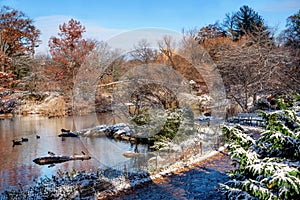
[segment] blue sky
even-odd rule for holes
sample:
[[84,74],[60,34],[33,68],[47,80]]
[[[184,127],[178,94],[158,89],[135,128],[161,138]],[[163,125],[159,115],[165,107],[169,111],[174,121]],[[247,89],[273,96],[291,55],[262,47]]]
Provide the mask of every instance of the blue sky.
[[272,27],[277,27],[281,30],[284,28],[287,17],[297,12],[300,8],[300,0],[294,0],[209,0],[205,1],[199,0],[146,0],[110,0],[108,1],[94,0],[5,0],[0,0],[1,6],[6,5],[21,11],[34,20],[36,25],[42,32],[42,36],[43,44],[40,48],[46,49],[47,42],[51,36],[57,35],[59,24],[66,22],[71,18],[78,20],[86,27],[86,37],[101,40],[105,40],[114,35],[123,31],[147,27],[154,27],[168,29],[181,32],[182,28],[188,29],[201,27],[217,21],[222,22],[226,13],[236,12],[242,5],[247,5],[259,13],[265,20],[268,25]]

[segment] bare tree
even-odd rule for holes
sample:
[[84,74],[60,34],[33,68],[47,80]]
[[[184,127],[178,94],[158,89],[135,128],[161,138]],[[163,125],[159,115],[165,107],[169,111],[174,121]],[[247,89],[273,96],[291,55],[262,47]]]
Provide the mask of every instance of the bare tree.
[[166,57],[171,66],[175,69],[176,69],[176,64],[174,60],[175,55],[176,41],[173,40],[171,36],[165,35],[162,40],[158,42],[160,52]]
[[74,91],[75,91],[75,96],[74,100],[76,104],[76,110],[82,110],[86,109],[89,111],[96,108],[96,111],[105,110],[107,111],[110,105],[111,101],[109,92],[107,92],[111,86],[113,86],[114,79],[118,71],[116,66],[119,66],[123,61],[123,57],[121,54],[120,50],[112,49],[106,42],[100,41],[92,41],[96,45],[91,53],[87,58],[80,68],[77,73]]
[[[295,14],[288,17],[287,21],[286,28],[283,32],[281,37],[282,37],[285,46],[290,46],[295,49],[298,49],[299,52],[300,47],[300,8],[299,11]],[[298,55],[298,57],[300,53],[298,52],[299,53]]]
[[181,44],[180,49],[180,54],[182,55],[190,61],[192,65],[198,65],[201,61],[206,60],[208,60],[204,58],[208,55],[205,54],[207,54],[203,47],[199,45],[198,36],[198,30],[194,29],[190,29],[192,30],[186,30],[188,31],[183,30],[183,38],[180,44]]
[[[300,62],[300,58],[296,56],[295,55],[295,49],[288,47],[279,47],[277,48],[276,49],[277,53],[275,54],[274,52],[273,56],[277,55],[276,58],[278,60],[275,64],[276,67],[277,65],[277,69],[275,73],[276,79],[278,83],[277,85],[272,87],[277,89],[278,93],[288,93],[295,92],[300,93],[300,68],[299,64]],[[280,57],[280,62],[279,60]]]
[[146,39],[143,39],[139,41],[137,45],[134,45],[134,49],[130,54],[133,58],[134,59],[139,61],[145,64],[147,64],[156,60],[156,58],[157,52],[150,47],[150,43],[148,43]]
[[237,103],[241,107],[244,112],[248,112],[249,108],[250,98],[255,101],[258,94],[266,94],[280,91],[284,88],[283,77],[282,70],[289,66],[290,62],[289,59],[289,55],[285,52],[280,51],[274,44],[272,37],[259,29],[258,31],[252,34],[248,34],[243,43],[244,44],[228,46],[217,53],[217,66],[221,73],[227,92],[227,97]]
[[284,73],[287,78],[286,83],[289,83],[288,87],[293,89],[299,93],[300,92],[299,87],[300,89],[300,9],[298,12],[293,15],[289,16],[287,20],[286,28],[281,34],[280,38],[282,41],[284,48],[282,48],[282,51],[287,52],[289,52],[291,56],[290,57],[293,63],[289,67],[282,71],[282,73]]

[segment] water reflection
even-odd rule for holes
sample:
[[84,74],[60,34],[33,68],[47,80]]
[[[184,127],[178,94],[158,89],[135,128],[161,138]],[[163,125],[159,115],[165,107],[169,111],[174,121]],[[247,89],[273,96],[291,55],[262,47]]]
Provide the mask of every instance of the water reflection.
[[[61,118],[54,118],[50,119],[43,117],[36,116],[20,117],[9,119],[0,120],[0,154],[1,158],[0,165],[0,191],[6,189],[10,186],[15,186],[19,184],[24,185],[31,184],[35,180],[45,176],[51,177],[53,173],[56,174],[58,170],[94,170],[100,166],[113,166],[128,159],[123,156],[124,151],[133,150],[134,146],[124,142],[114,141],[105,137],[93,138],[87,138],[83,137],[75,138],[65,138],[64,140],[57,136],[62,128],[74,130],[80,130],[102,124],[114,124],[112,115],[108,114],[103,114],[99,115],[91,114],[92,115]],[[50,168],[47,166],[42,166],[35,164],[32,160],[38,157],[47,155],[48,150],[59,154],[66,155],[81,154],[81,151],[91,155],[93,159],[83,161],[77,160],[64,163],[58,164]],[[19,140],[23,137],[27,137],[29,141],[13,147],[12,140]],[[147,149],[146,146],[139,145],[139,151],[144,153]],[[35,136],[40,135],[39,139]]]

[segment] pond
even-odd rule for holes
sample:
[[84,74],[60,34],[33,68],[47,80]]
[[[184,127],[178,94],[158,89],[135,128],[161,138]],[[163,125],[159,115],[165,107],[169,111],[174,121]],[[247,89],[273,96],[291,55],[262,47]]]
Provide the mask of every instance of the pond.
[[[106,124],[112,125],[114,122],[113,116],[108,112],[103,114],[93,114],[81,116],[58,118],[51,118],[36,116],[17,117],[2,119],[0,121],[0,192],[11,187],[20,185],[24,186],[32,183],[42,177],[50,177],[60,171],[70,171],[74,169],[77,171],[86,170],[84,171],[95,170],[102,166],[112,167],[130,159],[122,155],[126,151],[133,151],[135,147],[127,142],[117,141],[104,137],[95,137],[63,138],[57,137],[61,132],[61,128],[73,130],[80,130],[97,126],[97,125]],[[82,151],[92,157],[92,159],[83,161],[78,160],[57,164],[53,166],[42,165],[38,165],[33,162],[35,158],[48,155],[48,150],[59,155],[67,155],[82,154]],[[28,138],[28,142],[24,142],[20,145],[13,146],[12,140],[21,140],[22,137]],[[145,145],[138,145],[139,152],[147,152],[148,147]]]

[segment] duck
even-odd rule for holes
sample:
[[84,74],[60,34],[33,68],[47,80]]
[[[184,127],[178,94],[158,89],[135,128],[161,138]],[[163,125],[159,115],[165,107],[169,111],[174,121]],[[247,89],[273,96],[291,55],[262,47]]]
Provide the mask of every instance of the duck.
[[38,135],[35,136],[37,137],[35,138],[40,139],[40,136]]
[[50,151],[48,151],[48,154],[51,156],[55,156],[55,153],[54,153]]
[[70,130],[62,128],[61,131],[62,133],[66,133],[70,132]]
[[28,142],[28,138],[22,138],[24,137],[21,138],[22,142]]
[[22,145],[22,141],[18,141],[12,140],[13,144],[13,146],[18,145]]

